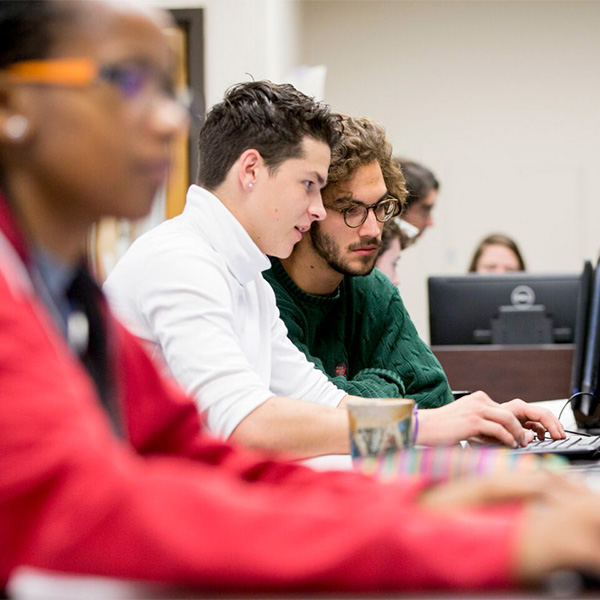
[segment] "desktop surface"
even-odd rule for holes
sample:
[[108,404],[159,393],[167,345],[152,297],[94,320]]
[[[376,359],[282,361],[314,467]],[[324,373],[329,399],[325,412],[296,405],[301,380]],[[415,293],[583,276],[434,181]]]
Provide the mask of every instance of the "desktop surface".
[[96,600],[197,600],[217,599],[222,600],[330,600],[334,599],[345,600],[442,600],[538,600],[542,598],[598,598],[598,589],[595,580],[586,581],[589,589],[579,589],[571,587],[580,583],[570,581],[570,587],[561,581],[550,582],[546,589],[531,590],[466,592],[462,591],[448,592],[440,591],[413,593],[379,593],[350,594],[333,593],[305,594],[299,593],[281,594],[224,594],[206,593],[144,582],[137,582],[100,577],[69,575],[22,567],[12,578],[8,587],[8,597],[14,600]]

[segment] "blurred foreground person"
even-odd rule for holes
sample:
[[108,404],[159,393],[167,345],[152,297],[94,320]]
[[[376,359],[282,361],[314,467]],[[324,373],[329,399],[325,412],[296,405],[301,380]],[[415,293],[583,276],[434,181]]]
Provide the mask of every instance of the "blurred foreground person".
[[384,485],[353,473],[318,473],[228,445],[204,434],[195,404],[163,379],[136,340],[116,322],[82,261],[88,227],[101,216],[138,217],[146,212],[168,169],[170,144],[186,118],[174,98],[169,49],[161,30],[165,18],[125,2],[29,1],[0,1],[0,154],[2,199],[0,206],[0,584],[5,585],[15,568],[23,565],[65,572],[177,583],[212,592],[224,590],[330,591],[435,588],[494,588],[539,581],[553,568],[580,567],[600,573],[600,523],[596,496],[564,482],[555,487],[542,476],[489,482],[481,480],[431,488],[419,479]]

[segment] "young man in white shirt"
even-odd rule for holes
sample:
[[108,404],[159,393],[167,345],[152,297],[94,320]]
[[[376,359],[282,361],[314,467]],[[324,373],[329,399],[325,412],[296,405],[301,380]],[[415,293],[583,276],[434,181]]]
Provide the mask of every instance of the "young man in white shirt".
[[[287,258],[313,222],[326,218],[320,192],[326,183],[331,153],[340,136],[339,117],[290,86],[261,81],[235,85],[206,116],[199,138],[199,185],[190,187],[184,212],[138,239],[109,276],[105,287],[115,309],[134,334],[145,341],[189,394],[195,397],[212,431],[250,446],[293,453],[300,458],[349,452],[346,411],[341,409],[347,396],[327,380],[290,341],[276,307],[273,291],[260,274],[271,266],[265,255]],[[527,444],[532,435],[513,414],[499,407],[485,412],[484,423],[493,422],[501,440],[511,445]],[[562,428],[550,413],[540,411],[539,419],[544,426],[561,435]],[[443,418],[434,426],[422,427],[422,431],[452,427],[449,418]],[[479,425],[471,426],[468,437],[483,433]],[[457,406],[459,417],[475,422]],[[417,441],[426,445],[429,441],[422,432]],[[423,420],[435,415],[423,410]]]

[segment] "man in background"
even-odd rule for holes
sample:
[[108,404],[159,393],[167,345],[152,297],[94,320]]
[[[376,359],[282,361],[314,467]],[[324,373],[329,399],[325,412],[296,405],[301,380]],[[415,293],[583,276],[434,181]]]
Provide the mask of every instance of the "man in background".
[[426,167],[416,162],[401,158],[397,158],[396,160],[402,171],[406,184],[407,191],[406,204],[402,217],[404,221],[415,227],[418,231],[410,243],[414,242],[421,237],[426,229],[434,225],[432,214],[437,201],[440,185],[434,174]]

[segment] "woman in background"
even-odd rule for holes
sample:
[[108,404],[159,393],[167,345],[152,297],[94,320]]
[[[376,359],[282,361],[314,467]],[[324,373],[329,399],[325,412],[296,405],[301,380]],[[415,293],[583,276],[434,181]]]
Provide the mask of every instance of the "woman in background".
[[510,272],[525,271],[526,269],[524,260],[517,245],[512,239],[505,235],[501,234],[493,234],[486,237],[479,245],[474,254],[468,272],[482,274],[498,274]]

